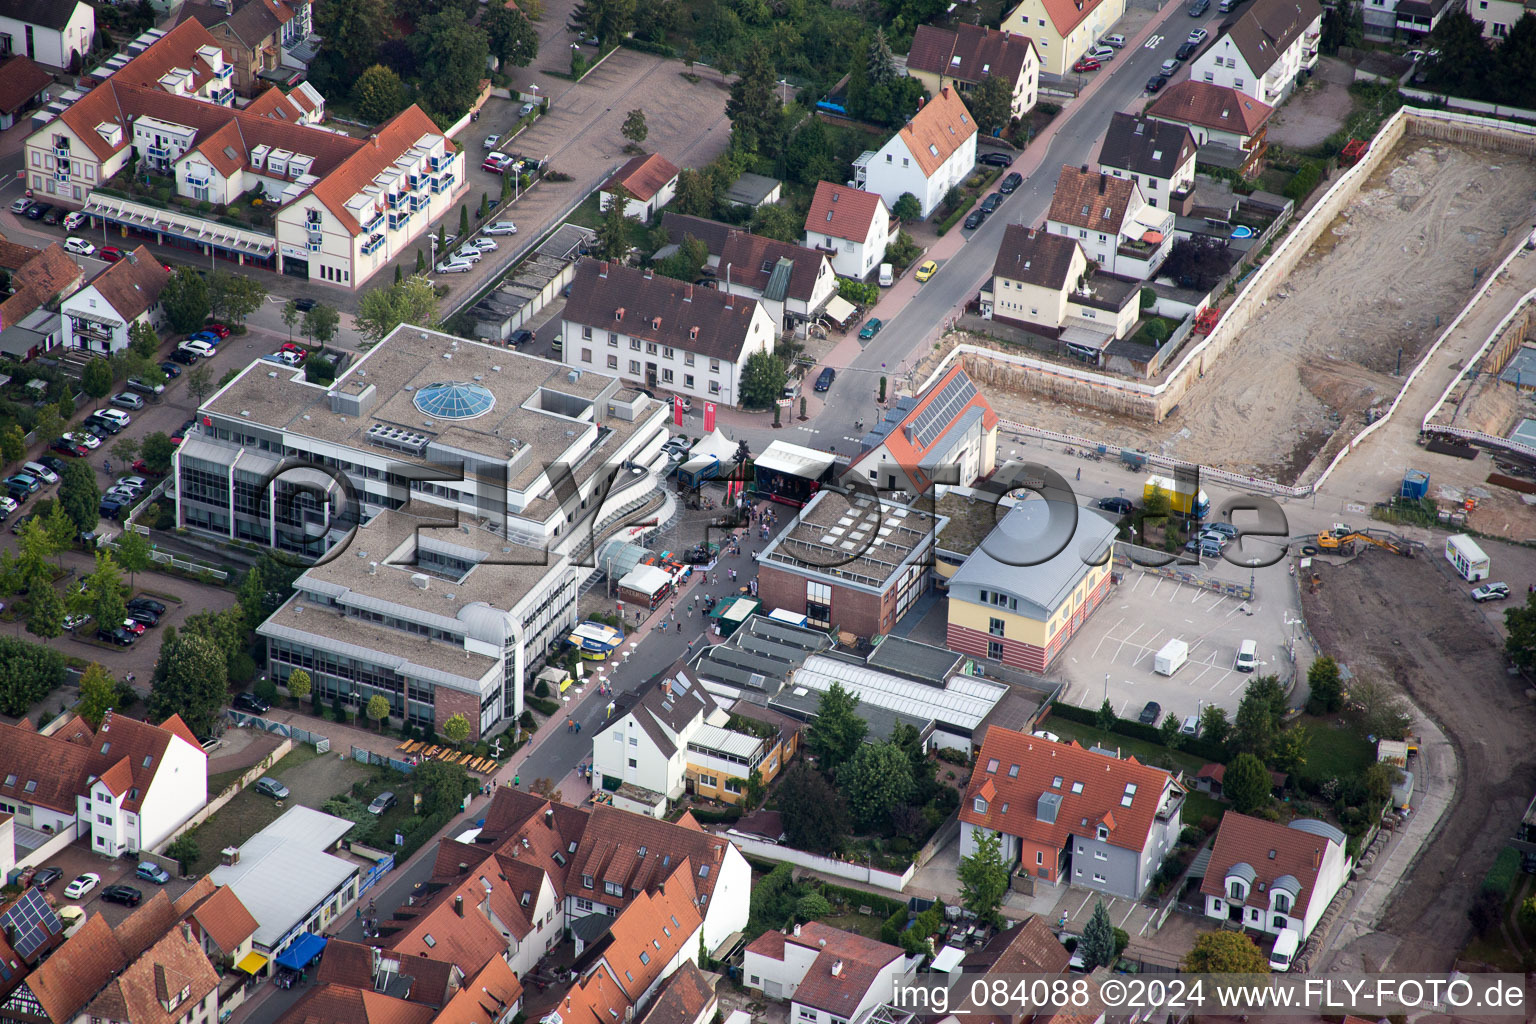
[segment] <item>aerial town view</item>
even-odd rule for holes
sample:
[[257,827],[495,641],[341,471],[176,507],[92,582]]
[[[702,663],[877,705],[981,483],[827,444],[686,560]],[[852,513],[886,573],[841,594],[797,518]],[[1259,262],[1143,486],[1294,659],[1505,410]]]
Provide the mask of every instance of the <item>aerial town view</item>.
[[1071,1024],[1531,1022],[1536,994],[1536,0],[147,0],[0,1],[0,1024]]

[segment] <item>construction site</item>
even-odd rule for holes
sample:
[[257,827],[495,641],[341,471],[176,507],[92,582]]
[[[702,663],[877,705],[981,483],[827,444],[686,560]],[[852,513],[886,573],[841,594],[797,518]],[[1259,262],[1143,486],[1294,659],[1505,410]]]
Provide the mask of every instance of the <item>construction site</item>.
[[[968,345],[968,336],[951,333],[934,357],[961,358],[1005,419],[1288,484],[1310,484],[1359,431],[1386,412],[1403,387],[1406,376],[1510,251],[1527,241],[1536,210],[1536,133],[1445,114],[1404,108],[1383,128],[1360,163],[1341,174],[1224,307],[1222,320],[1207,337],[1192,336],[1159,383],[1129,382],[1081,370],[1041,371],[1027,360]],[[1478,349],[1480,338],[1455,350],[1443,345],[1437,358],[1464,362]],[[1507,434],[1508,409],[1479,418]],[[1536,387],[1536,349],[1532,349],[1528,387]]]

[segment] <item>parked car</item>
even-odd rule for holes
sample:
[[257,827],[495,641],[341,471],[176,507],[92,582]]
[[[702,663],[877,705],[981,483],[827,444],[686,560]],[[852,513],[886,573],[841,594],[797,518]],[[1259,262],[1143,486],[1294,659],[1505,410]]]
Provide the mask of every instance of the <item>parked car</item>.
[[470,272],[473,268],[469,262],[461,260],[450,260],[436,264],[435,271],[441,274],[458,273],[465,273]]
[[492,151],[482,162],[482,170],[492,173],[503,173],[513,161],[507,154]]
[[859,334],[859,339],[868,340],[874,338],[883,327],[883,322],[877,318],[870,318],[864,325]]
[[814,390],[818,392],[825,392],[829,390],[836,377],[836,370],[830,367],[826,367],[821,371],[816,380],[814,386]]
[[273,778],[264,776],[257,781],[254,788],[260,794],[269,796],[275,799],[283,800],[288,798],[290,791],[284,784]]
[[43,485],[39,479],[23,472],[19,472],[6,479],[6,484],[19,488],[24,488],[27,494],[35,493]]
[[285,342],[280,349],[281,351],[294,353],[302,360],[308,356],[308,351],[300,346],[291,342]]
[[241,692],[235,696],[232,702],[232,707],[236,710],[257,714],[265,714],[271,707],[270,703],[257,695],[249,692]]
[[1022,185],[1023,179],[1019,173],[1015,172],[1009,174],[1003,178],[998,187],[998,191],[1004,195],[1010,195]]
[[125,383],[129,389],[146,395],[157,396],[164,393],[165,384],[151,383],[139,377],[129,377]]
[[217,354],[217,350],[212,342],[204,338],[192,338],[183,342],[178,346],[178,350],[191,352],[202,358],[212,358]]
[[978,207],[971,211],[964,222],[964,229],[973,230],[980,227],[987,215],[985,211]]
[[1089,50],[1087,54],[1089,58],[1103,62],[1111,61],[1116,55],[1115,49],[1105,45],[1097,45]]
[[483,231],[484,234],[493,236],[506,235],[512,235],[517,233],[517,227],[515,223],[511,221],[498,221],[487,226]]
[[120,520],[126,507],[126,502],[109,497],[104,495],[99,504],[98,511],[100,517],[115,520]]
[[103,260],[109,263],[114,263],[124,258],[125,254],[123,250],[115,246],[108,245],[102,247],[98,255]]
[[1186,41],[1179,46],[1175,54],[1175,59],[1181,61],[1186,60],[1193,56],[1198,48],[1197,44]]
[[384,791],[377,795],[368,806],[368,811],[375,815],[382,815],[397,804],[397,797],[393,791]]
[[82,211],[73,211],[63,218],[62,225],[67,230],[73,230],[79,227],[85,222],[86,218]]
[[482,252],[476,247],[469,244],[465,244],[453,253],[450,259],[465,261],[471,263],[478,263],[482,258]]
[[914,275],[915,279],[918,283],[924,283],[930,279],[936,272],[938,268],[936,261],[928,260],[920,264],[916,270]]
[[1176,72],[1180,65],[1180,60],[1173,58],[1164,61],[1160,68],[1160,73],[1165,76],[1171,76]]
[[52,204],[44,203],[37,203],[26,209],[26,215],[28,219],[36,221],[41,220],[43,216],[53,209]]
[[1197,46],[1204,42],[1208,37],[1208,32],[1203,28],[1196,28],[1189,33],[1186,41]]
[[1236,538],[1241,532],[1239,528],[1231,524],[1222,522],[1214,522],[1205,525],[1203,532],[1208,533],[1220,534],[1228,539]]
[[66,251],[76,255],[91,256],[96,253],[96,246],[82,238],[71,236],[66,239],[63,246]]
[[1144,707],[1139,716],[1139,723],[1147,725],[1155,725],[1161,717],[1161,707],[1156,701],[1149,701]]
[[115,435],[121,432],[124,425],[112,418],[103,416],[99,411],[87,416],[82,424],[100,439],[105,435]]
[[66,631],[73,631],[92,622],[92,616],[88,613],[66,615],[62,625]]
[[193,341],[206,343],[207,345],[216,349],[221,339],[218,334],[210,329],[205,328],[188,336],[187,341],[191,342]]
[[137,888],[124,884],[112,884],[102,890],[100,897],[103,901],[122,904],[128,906],[136,906],[142,901],[142,892]]
[[1081,73],[1094,71],[1100,69],[1101,63],[1093,58],[1084,56],[1073,64],[1071,70]]
[[483,148],[487,150],[494,150],[501,140],[500,134],[491,134],[486,137],[483,142]]
[[980,208],[989,215],[997,210],[1002,203],[1005,197],[999,192],[993,192],[986,197],[980,205]]
[[536,108],[534,103],[526,102],[519,107],[519,118],[525,118],[533,114]]
[[57,474],[62,474],[66,467],[66,463],[54,456],[40,456],[36,461],[50,470]]
[[1499,600],[1504,600],[1510,598],[1510,589],[1507,583],[1499,582],[1493,582],[1482,585],[1471,591],[1471,596],[1474,601],[1480,603]]
[[138,395],[127,392],[115,394],[109,401],[109,404],[117,407],[136,411],[142,409],[145,404],[143,398]]
[[1155,94],[1167,83],[1167,76],[1162,74],[1151,76],[1144,87],[1149,94]]
[[25,214],[34,203],[34,200],[26,197],[19,197],[11,203],[10,208],[11,212],[15,214]]
[[186,420],[176,431],[172,432],[171,439],[173,444],[180,445],[188,434],[196,426],[196,418]]
[[62,439],[75,445],[90,450],[94,450],[100,446],[102,440],[94,435],[82,432],[72,432],[63,434]]
[[317,304],[317,300],[307,297],[303,297],[293,300],[296,308],[301,312],[308,312]]
[[1188,9],[1189,16],[1194,17],[1201,17],[1210,9],[1210,0],[1193,0]]
[[231,330],[225,325],[218,322],[207,324],[205,330],[213,333],[219,340],[223,340],[229,337]]
[[23,464],[22,469],[26,474],[36,478],[47,484],[59,483],[59,477],[52,470],[38,462],[29,461]]
[[508,346],[515,347],[523,346],[533,342],[536,338],[535,333],[527,329],[518,329],[511,337],[508,342]]
[[31,883],[33,887],[46,890],[62,877],[62,870],[56,867],[45,867],[38,871],[32,878]]
[[172,352],[169,358],[175,362],[187,366],[191,366],[196,364],[202,357],[197,353],[190,350],[179,347]]
[[471,246],[482,252],[494,251],[498,249],[498,245],[493,239],[481,237],[473,239],[466,243],[466,246]]
[[1127,44],[1124,35],[1116,33],[1105,37],[1099,41],[1103,44],[1117,49],[1122,48]]
[[155,612],[160,615],[164,615],[167,609],[165,604],[152,598],[140,596],[129,600],[126,605],[130,612],[137,608],[144,608]]
[[1003,152],[990,151],[981,155],[977,159],[978,163],[992,166],[1005,167],[1010,166],[1014,159],[1013,155]]
[[71,899],[78,899],[93,890],[101,881],[100,876],[93,872],[87,872],[79,875],[71,882],[64,892],[65,897]]
[[181,368],[173,362],[165,361],[156,365],[166,374],[167,378],[173,380],[179,377],[182,373]]
[[66,211],[62,208],[56,206],[51,210],[42,218],[42,222],[47,225],[54,226],[59,225],[62,221]]

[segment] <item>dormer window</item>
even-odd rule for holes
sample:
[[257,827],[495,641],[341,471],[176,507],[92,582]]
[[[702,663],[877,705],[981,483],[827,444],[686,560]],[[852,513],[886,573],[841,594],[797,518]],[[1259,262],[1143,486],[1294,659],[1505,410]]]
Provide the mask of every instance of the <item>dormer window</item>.
[[1227,898],[1232,901],[1237,902],[1243,902],[1246,898],[1247,891],[1245,885],[1239,881],[1233,881],[1228,883],[1228,889]]
[[1097,837],[1100,842],[1109,840],[1109,829],[1106,825],[1100,824],[1097,828]]
[[1289,893],[1276,893],[1273,897],[1273,905],[1275,912],[1283,914],[1289,914],[1291,907],[1291,899]]
[[974,810],[978,813],[986,813],[988,808],[987,801],[979,796],[974,799]]
[[615,322],[622,321],[625,313],[625,307],[618,307],[615,312]]

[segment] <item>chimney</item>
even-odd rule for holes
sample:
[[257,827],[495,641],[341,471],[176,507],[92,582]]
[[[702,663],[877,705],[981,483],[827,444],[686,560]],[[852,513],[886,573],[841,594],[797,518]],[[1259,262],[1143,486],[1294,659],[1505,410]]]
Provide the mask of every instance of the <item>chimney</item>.
[[686,284],[684,288],[684,301],[690,303],[693,301],[693,284]]
[[546,825],[549,829],[553,830],[553,820],[554,814],[552,808],[546,808],[544,817]]
[[1099,192],[1101,195],[1105,194],[1108,175],[1101,173],[1098,185],[1099,185]]
[[459,875],[467,875],[470,866],[465,862],[459,862],[457,866]]
[[801,926],[799,923],[795,923],[793,931],[794,937],[798,938],[801,934]]
[[654,275],[653,274],[653,268],[646,268],[643,272],[645,280],[652,280]]
[[604,261],[598,263],[598,276],[605,279],[608,275],[608,263]]
[[456,915],[463,919],[464,916],[464,901],[462,895],[455,896],[454,908]]
[[1080,166],[1080,173],[1087,174],[1089,170],[1088,164],[1084,164]]
[[840,958],[833,963],[831,970],[831,975],[834,977],[842,977],[843,962]]

